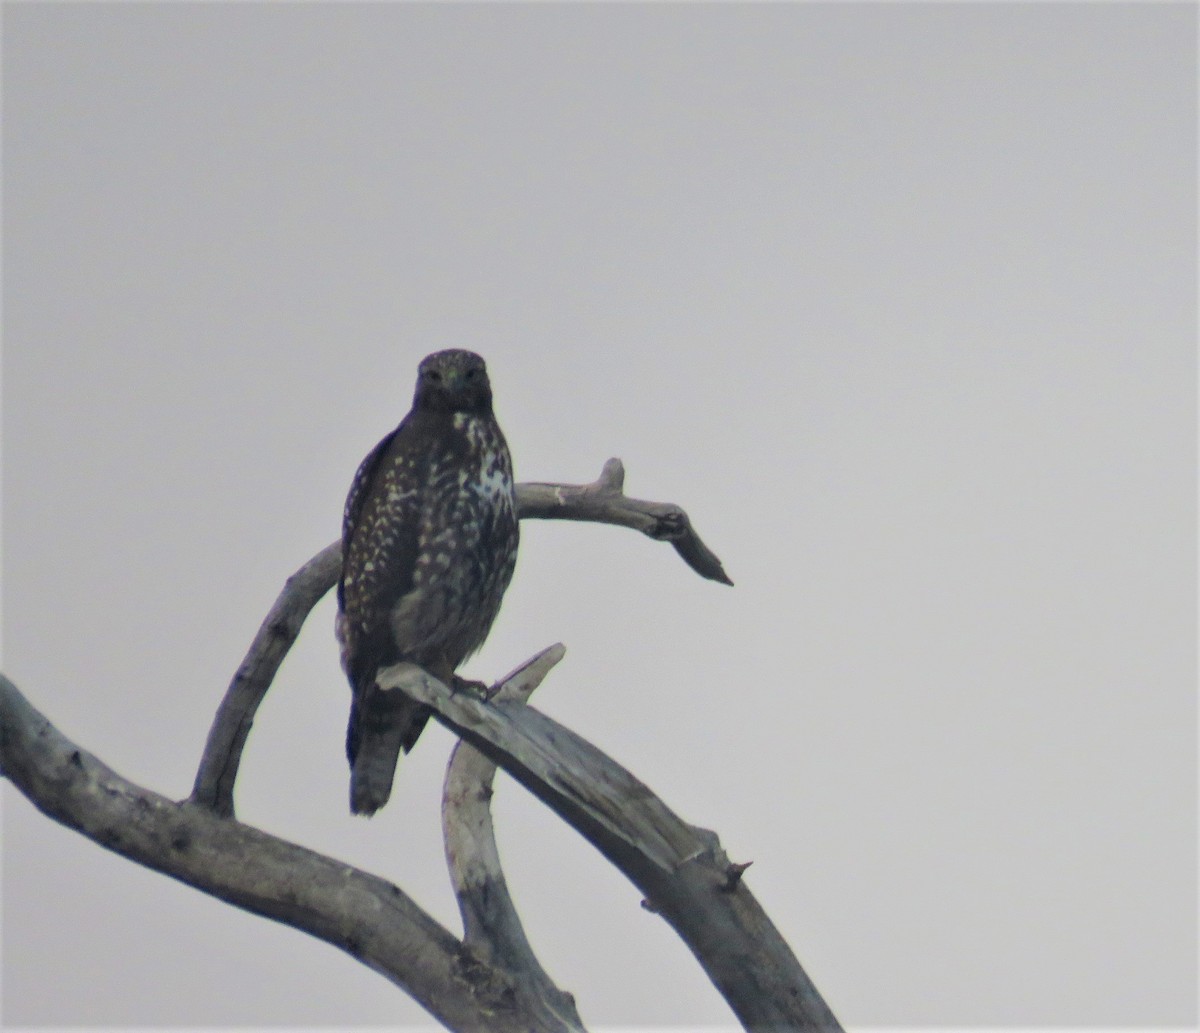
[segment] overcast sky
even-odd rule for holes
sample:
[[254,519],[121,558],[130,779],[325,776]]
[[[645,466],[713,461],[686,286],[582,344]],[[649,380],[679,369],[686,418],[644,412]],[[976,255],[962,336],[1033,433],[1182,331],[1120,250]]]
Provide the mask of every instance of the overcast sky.
[[[343,499],[358,461],[408,410],[417,361],[430,350],[464,346],[485,355],[520,479],[590,481],[610,455],[625,460],[630,494],[683,504],[737,585],[702,582],[665,546],[613,527],[527,522],[517,571],[494,634],[466,673],[490,680],[556,640],[569,648],[537,704],[627,765],[687,820],[718,831],[732,859],[755,861],[746,880],[846,1025],[1182,1025],[1196,1022],[1195,369],[1195,5],[80,5],[4,6],[3,669],[62,730],[131,779],[174,798],[186,796],[216,703],[285,577],[338,534]],[[424,1014],[389,983],[329,946],[144,871],[55,825],[3,788],[3,1019],[8,1025],[420,1025]],[[450,734],[432,727],[401,767],[391,804],[370,822],[349,816],[343,741],[348,705],[327,598],[313,614],[259,714],[237,787],[240,818],[394,880],[451,929],[458,920],[442,857],[436,810]],[[717,1025],[732,1018],[686,949],[588,845],[503,776],[494,802],[506,869],[536,950],[590,1025]]]

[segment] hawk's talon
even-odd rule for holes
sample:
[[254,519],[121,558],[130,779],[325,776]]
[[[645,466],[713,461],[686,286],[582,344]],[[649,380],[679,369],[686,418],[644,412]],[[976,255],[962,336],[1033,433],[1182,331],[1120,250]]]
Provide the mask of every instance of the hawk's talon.
[[485,700],[489,698],[492,688],[485,682],[469,679],[454,674],[448,687],[455,693],[464,692]]

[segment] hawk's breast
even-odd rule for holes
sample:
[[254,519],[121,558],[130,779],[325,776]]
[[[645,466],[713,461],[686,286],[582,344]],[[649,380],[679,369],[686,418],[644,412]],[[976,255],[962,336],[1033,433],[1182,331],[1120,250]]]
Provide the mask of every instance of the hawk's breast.
[[452,437],[430,459],[419,509],[412,588],[396,601],[390,616],[397,647],[418,661],[437,654],[456,666],[482,644],[496,616],[515,565],[518,529],[511,461],[504,439],[493,419],[458,412],[448,429]]

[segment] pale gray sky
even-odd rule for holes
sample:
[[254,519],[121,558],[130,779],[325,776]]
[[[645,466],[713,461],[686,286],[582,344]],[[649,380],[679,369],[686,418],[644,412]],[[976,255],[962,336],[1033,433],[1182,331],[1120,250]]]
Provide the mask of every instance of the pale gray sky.
[[[216,702],[285,576],[337,535],[343,495],[359,458],[406,412],[419,357],[455,345],[485,354],[521,478],[589,481],[611,454],[626,460],[630,493],[683,504],[738,584],[730,590],[695,578],[668,548],[614,528],[530,523],[500,623],[468,673],[492,678],[557,639],[569,656],[540,692],[540,705],[628,765],[688,821],[715,829],[839,1016],[849,1025],[1190,1024],[1196,1022],[1195,369],[1196,10],[1193,5],[6,5],[4,9],[4,670],[65,731],[127,776],[174,797],[186,795]],[[18,1025],[412,1024],[423,1014],[388,983],[329,947],[140,869],[51,824],[5,786],[3,824],[3,1021]],[[349,694],[338,669],[328,598],[314,614],[255,723],[238,792],[242,818],[397,881],[447,925],[458,921],[441,856],[435,808],[450,736],[434,728],[401,767],[391,805],[372,822],[350,817],[342,746]],[[592,1025],[728,1024],[730,1015],[689,954],[620,877],[519,787],[502,779],[495,806],[508,874],[542,960]]]

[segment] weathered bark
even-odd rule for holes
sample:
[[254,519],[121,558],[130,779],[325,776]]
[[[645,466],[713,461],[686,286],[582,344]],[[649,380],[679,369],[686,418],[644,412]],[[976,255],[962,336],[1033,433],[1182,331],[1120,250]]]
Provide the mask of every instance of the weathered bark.
[[[493,831],[490,803],[496,764],[462,740],[453,749],[447,768],[443,793],[442,823],[446,857],[464,928],[463,942],[474,954],[503,968],[527,995],[540,1000],[580,1025],[573,997],[558,989],[540,964],[526,936],[507,887]],[[559,644],[543,651],[503,680],[490,698],[498,702],[524,703],[566,651]]]
[[485,699],[449,688],[415,665],[402,663],[381,672],[377,681],[384,688],[400,691],[434,708],[437,719],[505,770],[576,829],[645,894],[645,905],[668,921],[692,951],[745,1027],[750,1030],[839,1030],[834,1015],[741,878],[746,866],[730,863],[715,833],[685,823],[639,780],[591,744],[518,699]]
[[0,771],[41,811],[110,850],[236,906],[309,933],[349,953],[402,988],[450,1030],[508,1033],[576,1033],[580,1024],[562,1016],[543,999],[523,992],[520,981],[464,944],[422,910],[397,886],[341,862],[213,813],[190,802],[176,803],[130,782],[57,731],[4,676],[0,674]]
[[285,657],[298,636],[305,620],[315,605],[336,583],[341,567],[341,544],[339,540],[327,546],[290,577],[256,634],[219,707],[210,730],[195,781],[191,801],[223,817],[234,817],[233,792],[244,746],[258,708]]
[[694,530],[686,513],[678,505],[627,498],[623,493],[625,471],[620,460],[613,457],[606,462],[598,480],[582,486],[539,483],[526,483],[518,486],[518,501],[521,518],[580,520],[612,524],[637,530],[656,540],[670,541],[683,560],[701,576],[728,585],[732,585],[719,559],[705,544]]

